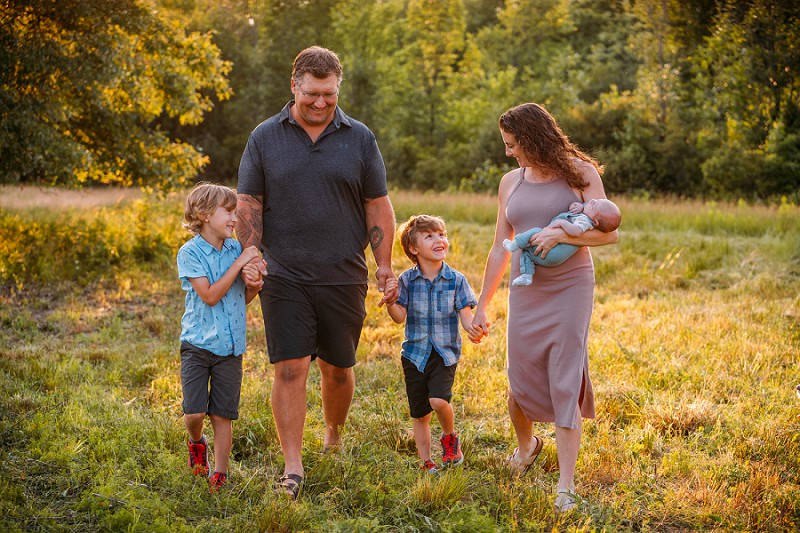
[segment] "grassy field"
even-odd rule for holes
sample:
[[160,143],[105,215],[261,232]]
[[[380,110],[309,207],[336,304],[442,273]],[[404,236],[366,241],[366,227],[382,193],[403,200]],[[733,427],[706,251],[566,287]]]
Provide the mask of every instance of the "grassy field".
[[[305,455],[307,482],[301,499],[293,504],[274,496],[271,488],[283,468],[269,402],[273,370],[267,360],[259,305],[251,304],[240,421],[235,422],[231,486],[215,495],[186,469],[185,433],[181,421],[178,344],[183,297],[175,272],[174,253],[188,235],[180,228],[181,196],[158,199],[112,191],[101,198],[84,194],[71,198],[36,189],[2,189],[0,211],[0,529],[12,531],[589,531],[797,530],[800,525],[800,403],[792,389],[800,380],[800,208],[790,205],[767,207],[689,202],[618,199],[624,214],[619,245],[594,249],[597,285],[589,351],[599,416],[586,423],[576,482],[584,501],[582,511],[559,517],[551,511],[557,473],[553,426],[537,423],[537,432],[545,438],[544,458],[524,477],[513,477],[503,463],[515,445],[505,408],[504,333],[506,286],[501,287],[491,310],[495,325],[490,337],[477,347],[467,344],[456,380],[454,403],[466,458],[464,467],[433,479],[418,472],[399,359],[402,328],[389,320],[372,285],[356,371],[357,387],[341,453],[323,454],[318,371],[311,371]],[[420,211],[446,217],[452,244],[449,262],[467,275],[477,293],[497,207],[491,196],[395,192],[392,196],[399,221]],[[398,246],[393,260],[397,274],[409,265]]]

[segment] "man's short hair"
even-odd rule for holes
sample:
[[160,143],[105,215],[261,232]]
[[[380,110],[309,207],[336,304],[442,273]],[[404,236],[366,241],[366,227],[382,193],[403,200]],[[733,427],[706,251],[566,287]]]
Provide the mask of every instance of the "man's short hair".
[[412,216],[400,227],[400,241],[405,254],[414,264],[418,263],[417,255],[410,251],[410,246],[416,246],[415,242],[418,235],[425,232],[433,232],[446,231],[446,226],[444,220],[440,217],[423,214]]
[[331,75],[335,75],[340,83],[342,79],[343,70],[339,59],[336,53],[328,49],[318,46],[312,46],[301,51],[294,60],[293,66],[292,77],[296,82],[300,82],[305,74],[309,73],[316,78],[321,79],[327,78]]

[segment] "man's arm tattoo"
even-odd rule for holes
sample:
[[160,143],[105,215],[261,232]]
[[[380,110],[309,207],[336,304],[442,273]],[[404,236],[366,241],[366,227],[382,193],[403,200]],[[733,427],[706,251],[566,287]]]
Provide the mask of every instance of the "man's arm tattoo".
[[369,232],[369,237],[370,243],[372,250],[377,249],[383,241],[384,237],[384,233],[382,229],[378,226],[374,226]]
[[254,196],[238,194],[236,235],[243,246],[255,245],[259,247],[260,243],[262,230],[262,201]]

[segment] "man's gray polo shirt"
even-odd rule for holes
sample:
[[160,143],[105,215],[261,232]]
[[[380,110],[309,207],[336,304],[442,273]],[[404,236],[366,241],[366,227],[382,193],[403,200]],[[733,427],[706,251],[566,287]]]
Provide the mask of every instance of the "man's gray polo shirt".
[[292,117],[289,109],[295,102],[289,102],[281,112],[258,125],[251,134],[241,160],[238,175],[238,193],[264,197],[263,232],[262,241],[270,275],[302,283],[324,285],[366,283],[368,274],[364,251],[368,243],[364,204],[365,198],[376,198],[388,195],[385,167],[374,135],[364,124],[349,117],[337,107],[334,119],[314,143]]

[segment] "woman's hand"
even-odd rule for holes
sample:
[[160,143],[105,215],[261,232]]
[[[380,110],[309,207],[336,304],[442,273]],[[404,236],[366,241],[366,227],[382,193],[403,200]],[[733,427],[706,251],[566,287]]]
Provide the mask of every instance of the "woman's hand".
[[542,258],[546,257],[548,251],[561,242],[565,234],[564,230],[559,228],[545,227],[538,233],[532,236],[529,242],[531,247],[535,247],[534,254]]
[[[475,312],[470,330],[474,334],[480,331],[481,337],[489,335],[490,322],[489,322],[485,311],[479,308]],[[473,335],[470,335],[471,340]]]

